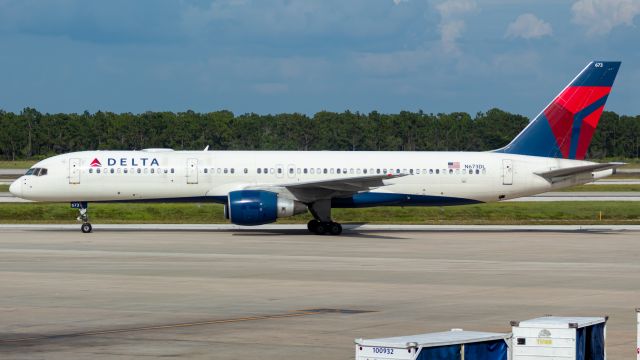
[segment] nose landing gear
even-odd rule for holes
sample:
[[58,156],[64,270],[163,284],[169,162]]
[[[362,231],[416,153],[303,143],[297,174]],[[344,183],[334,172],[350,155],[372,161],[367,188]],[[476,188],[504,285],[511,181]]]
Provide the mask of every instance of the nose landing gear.
[[79,215],[77,218],[77,220],[82,222],[81,229],[82,233],[91,233],[92,231],[92,226],[89,222],[88,213],[88,205],[85,201],[81,203],[71,203],[71,206],[78,209]]

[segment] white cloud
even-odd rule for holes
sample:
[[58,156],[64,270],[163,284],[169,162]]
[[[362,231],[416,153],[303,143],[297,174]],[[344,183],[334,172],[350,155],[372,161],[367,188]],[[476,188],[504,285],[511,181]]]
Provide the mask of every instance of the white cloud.
[[572,5],[573,22],[586,27],[589,35],[603,35],[608,33],[616,26],[623,25],[632,26],[634,18],[640,14],[640,0],[578,0]]
[[397,5],[398,5],[403,2],[407,2],[410,0],[393,0],[394,4]]
[[439,30],[441,35],[441,43],[444,51],[448,53],[458,54],[460,51],[457,45],[457,39],[463,34],[465,27],[465,22],[461,17],[466,14],[475,10],[477,6],[475,0],[446,0],[435,6],[440,15],[441,19],[439,26]]
[[509,23],[505,36],[511,38],[515,38],[520,37],[526,39],[534,39],[549,35],[552,35],[552,26],[548,23],[538,18],[535,15],[528,13],[520,15],[515,21]]

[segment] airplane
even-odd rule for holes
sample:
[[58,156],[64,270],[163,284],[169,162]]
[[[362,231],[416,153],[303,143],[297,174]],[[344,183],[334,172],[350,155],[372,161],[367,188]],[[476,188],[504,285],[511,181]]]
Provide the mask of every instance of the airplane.
[[332,208],[353,208],[379,206],[443,206],[497,202],[587,183],[611,175],[622,163],[597,163],[584,160],[621,62],[613,61],[592,61],[507,145],[499,149],[483,152],[261,151],[207,151],[180,151],[158,148],[135,151],[82,151],[53,156],[37,163],[10,186],[10,192],[21,199],[49,202],[70,202],[72,207],[78,209],[82,232],[89,233],[93,230],[88,215],[88,202],[212,202],[224,204],[225,217],[233,224],[248,226],[272,223],[278,219],[309,211],[313,217],[307,227],[311,233],[339,235],[343,227],[331,217]]

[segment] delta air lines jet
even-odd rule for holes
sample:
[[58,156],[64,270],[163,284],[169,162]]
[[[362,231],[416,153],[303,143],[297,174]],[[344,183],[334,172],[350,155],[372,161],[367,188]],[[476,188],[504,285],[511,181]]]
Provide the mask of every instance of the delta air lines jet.
[[49,202],[71,202],[72,207],[78,208],[83,233],[91,232],[87,210],[89,202],[213,202],[224,204],[225,215],[233,224],[254,225],[271,223],[278,219],[309,211],[315,218],[308,223],[309,231],[319,234],[340,234],[343,227],[332,219],[331,208],[347,207],[398,206],[439,206],[469,204],[501,201],[587,183],[609,175],[622,163],[593,163],[584,159],[621,62],[593,61],[586,66],[521,133],[503,148],[487,152],[354,152],[320,151],[204,151],[174,151],[170,149],[147,149],[139,151],[84,151],[55,156],[39,162],[10,186],[10,192],[19,198]]

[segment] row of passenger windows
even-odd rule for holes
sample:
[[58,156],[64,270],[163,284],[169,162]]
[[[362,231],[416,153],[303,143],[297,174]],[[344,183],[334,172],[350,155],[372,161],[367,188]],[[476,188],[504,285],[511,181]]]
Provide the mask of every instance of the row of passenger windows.
[[[345,168],[289,168],[287,172],[291,175],[298,174],[309,174],[313,175],[318,174],[338,174],[361,175],[388,174],[432,175],[445,174],[486,174],[486,169],[401,169],[372,168],[368,169],[354,168],[349,169]],[[99,168],[89,168],[89,173],[94,173],[94,169],[96,174],[105,173],[118,174],[122,173],[126,174],[130,173],[147,174],[175,173],[175,168],[111,168],[103,170]],[[204,168],[202,173],[221,174],[235,174],[235,168]],[[257,168],[257,174],[283,174],[283,168]],[[47,169],[30,169],[26,175],[31,175],[42,176],[47,174]],[[248,168],[244,168],[243,173],[248,174]],[[34,170],[31,174],[31,170]]]
[[[299,174],[333,174],[366,175],[383,174],[408,174],[412,175],[443,174],[449,173],[450,174],[486,174],[486,169],[400,169],[372,168],[368,169],[354,168],[349,169],[345,168],[288,168],[288,172],[290,175]],[[281,168],[257,168],[257,174],[283,174],[283,169]]]
[[[101,168],[96,168],[95,171],[96,174],[101,174],[99,173],[108,174],[106,173],[115,174],[115,173],[119,174],[123,173],[126,174],[130,173],[133,174],[135,173],[140,174],[144,173],[145,174],[163,174],[161,173],[168,174],[168,173],[175,174],[175,168],[163,168],[165,169],[157,168],[114,168],[104,169],[104,172]],[[89,172],[90,174],[94,173],[94,168],[89,168]]]

